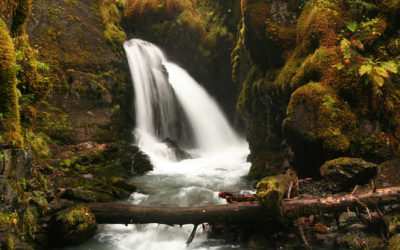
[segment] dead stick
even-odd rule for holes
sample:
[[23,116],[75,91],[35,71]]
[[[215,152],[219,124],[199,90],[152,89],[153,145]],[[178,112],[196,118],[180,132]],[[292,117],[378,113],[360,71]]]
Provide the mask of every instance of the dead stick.
[[307,249],[311,249],[311,248],[305,236],[304,231],[302,227],[300,219],[296,220],[295,222],[297,230],[296,231],[299,239],[303,246]]
[[194,225],[194,227],[186,243],[188,245],[192,242],[195,236],[195,235],[198,225],[196,225],[198,224]]
[[294,181],[290,181],[289,187],[288,190],[287,198],[289,199],[291,194],[291,191],[294,183],[292,182]]
[[352,195],[354,195],[356,192],[358,188],[358,185],[356,185],[353,190],[351,194]]
[[298,196],[300,191],[299,185],[299,181],[300,180],[296,179],[296,196],[295,194],[296,198]]
[[378,205],[376,205],[376,210],[379,216],[380,220],[380,229],[382,240],[383,238],[386,242],[388,240],[389,236],[388,237],[389,228],[389,224],[385,217],[384,216],[383,212],[380,209]]
[[371,180],[372,190],[373,193],[377,192],[376,191],[376,186],[374,180]]

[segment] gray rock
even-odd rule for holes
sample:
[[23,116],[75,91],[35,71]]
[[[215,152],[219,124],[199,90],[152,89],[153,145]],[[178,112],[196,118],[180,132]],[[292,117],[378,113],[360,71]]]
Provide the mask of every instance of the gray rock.
[[326,180],[330,189],[334,191],[340,191],[348,189],[358,184],[365,184],[369,180],[374,177],[377,173],[377,165],[357,158],[342,157],[329,161],[325,162],[320,169],[320,173],[322,177]]

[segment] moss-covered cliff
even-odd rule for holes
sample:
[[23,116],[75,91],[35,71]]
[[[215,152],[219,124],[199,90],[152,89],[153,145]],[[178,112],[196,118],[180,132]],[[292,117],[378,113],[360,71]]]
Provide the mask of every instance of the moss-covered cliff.
[[[319,176],[318,169],[324,161],[340,156],[359,157],[379,163],[398,155],[398,131],[400,127],[397,121],[398,106],[399,54],[398,48],[399,11],[400,6],[398,1],[277,1],[242,0],[242,21],[239,39],[237,45],[246,49],[232,55],[234,60],[248,65],[247,77],[242,82],[242,92],[239,98],[238,107],[244,113],[247,120],[247,135],[250,145],[253,160],[267,152],[281,154],[288,151],[295,153],[291,164],[303,175]],[[266,162],[257,164],[268,165],[268,158]],[[286,159],[291,160],[290,152]],[[239,71],[234,67],[234,74]]]

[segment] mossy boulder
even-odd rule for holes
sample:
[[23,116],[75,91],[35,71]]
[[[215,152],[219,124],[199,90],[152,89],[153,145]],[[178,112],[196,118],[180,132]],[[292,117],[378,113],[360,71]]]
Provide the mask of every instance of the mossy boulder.
[[367,181],[376,176],[377,172],[377,165],[373,163],[367,162],[362,159],[346,157],[343,157],[328,161],[323,165],[321,166],[320,171],[321,176],[326,180],[328,184],[330,189],[336,191],[340,191],[348,189],[358,184],[365,184]]
[[301,174],[313,176],[318,176],[318,169],[321,164],[330,157],[348,153],[350,148],[351,134],[357,124],[356,117],[347,104],[342,102],[331,88],[321,83],[316,83],[312,82],[299,88],[292,93],[289,104],[287,108],[287,117],[283,122],[284,133],[292,146],[295,153]]
[[297,177],[296,173],[292,170],[289,169],[285,174],[278,175],[274,176],[264,177],[261,181],[257,183],[257,196],[270,218],[274,218],[278,220],[282,218],[283,212],[283,207],[282,200],[286,194],[288,190],[291,181],[295,181]]
[[54,220],[51,225],[51,230],[50,232],[53,245],[77,245],[83,242],[92,237],[95,233],[97,228],[97,224],[94,216],[91,212],[87,206],[82,205],[78,205],[61,211],[56,214]]
[[121,157],[119,157],[117,164],[118,165],[130,171],[134,174],[142,174],[153,169],[153,166],[149,158],[144,152],[140,151],[138,147],[136,146],[127,146],[122,149],[121,153]]

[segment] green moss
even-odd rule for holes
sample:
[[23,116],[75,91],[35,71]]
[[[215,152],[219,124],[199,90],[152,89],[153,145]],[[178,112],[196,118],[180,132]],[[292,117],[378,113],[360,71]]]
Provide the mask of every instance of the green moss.
[[[94,215],[93,215],[88,207],[83,205],[80,205],[64,210],[58,213],[52,226],[52,233],[54,243],[58,245],[62,244],[71,245],[76,245],[84,241],[93,236],[96,230],[97,226]],[[55,241],[58,240],[59,242]]]
[[119,52],[122,50],[122,44],[126,39],[126,35],[122,28],[119,26],[120,18],[120,13],[116,4],[116,1],[110,0],[100,0],[99,3],[99,14],[103,21],[104,27],[104,36],[106,40],[112,47],[114,51]]
[[123,43],[126,39],[126,35],[124,31],[119,27],[112,23],[107,23],[105,27],[104,36],[107,41],[108,41],[115,51],[119,51],[117,50],[120,49]]
[[238,75],[240,72],[239,65],[240,67],[240,57],[242,53],[245,53],[244,42],[244,25],[245,24],[241,23],[241,28],[239,32],[238,33],[238,37],[235,48],[233,50],[231,54],[232,74],[232,80],[235,82],[239,81],[238,80]]
[[314,51],[320,46],[330,47],[336,45],[338,38],[338,31],[343,25],[345,18],[341,16],[341,11],[338,5],[338,1],[327,1],[319,0],[314,2],[314,4],[309,4],[303,11],[298,20],[297,29],[297,44],[301,45],[301,51],[306,54]]
[[249,71],[247,75],[246,79],[243,83],[241,92],[239,95],[237,103],[237,107],[238,109],[242,109],[248,107],[252,103],[248,101],[253,99],[253,98],[251,90],[257,80],[260,80],[260,73],[257,67],[253,66]]
[[18,147],[23,147],[23,141],[20,132],[18,100],[18,96],[16,86],[16,66],[15,61],[16,61],[13,42],[10,36],[6,25],[2,19],[0,19],[0,115],[0,142],[6,143]]
[[[315,141],[322,140],[325,149],[331,152],[345,152],[349,149],[350,143],[350,139],[349,134],[351,134],[355,128],[357,122],[354,114],[347,105],[341,103],[333,90],[320,83],[309,83],[296,90],[292,95],[287,110],[288,118],[287,122],[291,123],[294,129]],[[302,116],[295,115],[296,112],[301,112]]]
[[273,218],[278,220],[282,218],[283,212],[283,207],[282,200],[287,193],[290,181],[294,181],[297,177],[295,172],[289,169],[286,174],[279,175],[267,177],[263,178],[260,182],[257,183],[257,197],[261,202],[266,212],[270,218]]
[[28,206],[25,210],[22,216],[22,229],[26,236],[27,236],[31,239],[34,239],[35,237],[35,233],[37,232],[38,228],[38,220],[37,222],[38,214],[37,209],[31,206]]
[[23,30],[23,26],[26,22],[31,12],[32,6],[32,0],[19,0],[18,6],[17,7],[13,18],[12,29],[13,34],[22,35]]

